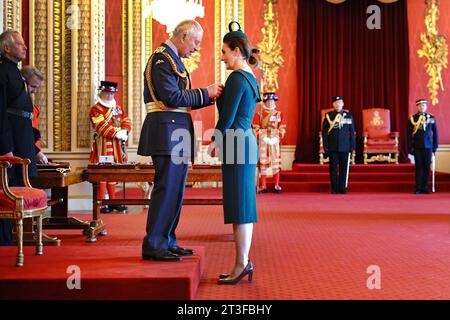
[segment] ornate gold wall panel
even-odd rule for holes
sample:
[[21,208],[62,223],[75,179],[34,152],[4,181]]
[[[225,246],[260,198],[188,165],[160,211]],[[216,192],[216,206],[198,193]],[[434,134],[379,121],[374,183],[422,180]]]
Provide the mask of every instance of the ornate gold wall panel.
[[91,15],[90,0],[78,0],[78,3],[80,15],[80,28],[78,31],[78,48],[77,52],[78,56],[77,85],[78,90],[76,100],[77,98],[77,123],[77,148],[88,148],[91,146],[89,114],[92,102],[91,58],[91,49],[92,45],[91,40]]
[[41,141],[43,148],[48,148],[48,135],[49,133],[47,124],[48,120],[48,103],[47,94],[49,86],[48,85],[49,82],[47,78],[48,72],[48,52],[47,48],[48,40],[48,6],[46,0],[36,0],[34,3],[34,10],[29,13],[34,15],[34,38],[29,40],[33,42],[32,47],[34,52],[32,53],[34,62],[30,62],[30,64],[34,65],[45,77],[38,92],[34,96],[34,101],[40,109],[39,122],[39,129],[41,133]]
[[2,31],[10,29],[15,30],[21,32],[21,17],[22,15],[21,10],[22,8],[21,1],[13,0],[0,0],[2,5],[1,16],[2,14]]
[[129,26],[128,18],[129,16],[128,1],[123,1],[122,4],[122,63],[123,85],[123,99],[122,106],[126,111],[129,116],[128,109],[128,55],[129,49],[128,38],[128,24]]

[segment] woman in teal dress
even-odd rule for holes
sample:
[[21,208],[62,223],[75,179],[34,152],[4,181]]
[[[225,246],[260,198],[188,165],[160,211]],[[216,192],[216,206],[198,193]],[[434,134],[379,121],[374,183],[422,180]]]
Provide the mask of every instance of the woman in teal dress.
[[236,250],[235,265],[230,273],[220,275],[218,284],[238,284],[247,274],[251,283],[253,272],[253,265],[249,258],[253,229],[253,223],[257,222],[255,173],[258,156],[257,142],[252,127],[252,121],[256,105],[260,100],[260,92],[257,81],[249,65],[254,63],[253,50],[245,34],[239,28],[236,32],[231,29],[232,24],[238,22],[233,22],[229,25],[230,32],[224,35],[221,60],[225,63],[227,70],[233,70],[226,82],[222,95],[217,101],[219,113],[219,119],[216,126],[215,142],[220,151],[222,163],[223,193],[224,223],[233,225],[233,231]]

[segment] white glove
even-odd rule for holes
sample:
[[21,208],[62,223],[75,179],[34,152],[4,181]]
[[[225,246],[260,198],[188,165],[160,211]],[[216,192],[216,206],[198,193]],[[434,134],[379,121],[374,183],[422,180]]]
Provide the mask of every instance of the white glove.
[[127,131],[122,129],[123,130],[118,131],[115,136],[118,139],[123,141],[127,141],[128,137],[128,135]]
[[279,142],[279,138],[277,137],[273,137],[270,139],[270,143],[268,144],[273,145],[274,145],[278,143]]

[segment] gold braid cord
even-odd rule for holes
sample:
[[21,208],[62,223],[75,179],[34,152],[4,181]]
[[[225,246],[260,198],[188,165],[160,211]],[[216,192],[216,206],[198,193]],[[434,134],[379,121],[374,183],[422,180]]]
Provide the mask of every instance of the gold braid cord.
[[189,78],[186,71],[182,72],[182,73],[177,70],[176,64],[172,57],[166,52],[165,53],[165,48],[161,46],[156,49],[149,59],[146,69],[146,74],[147,84],[149,88],[150,94],[154,103],[160,108],[166,110],[171,110],[165,106],[163,102],[158,100],[155,94],[151,76],[151,68],[154,55],[158,53],[162,53],[168,60],[171,66],[174,73],[180,77],[186,79],[186,88],[189,88],[190,86]]
[[436,105],[439,101],[437,97],[439,88],[439,86],[443,92],[444,88],[442,78],[442,72],[443,68],[447,68],[448,62],[448,51],[447,38],[444,36],[439,34],[437,25],[439,17],[439,11],[438,6],[440,0],[426,0],[427,8],[427,14],[425,18],[425,23],[427,31],[420,34],[420,39],[423,45],[421,50],[420,48],[417,53],[420,58],[425,57],[428,61],[425,63],[426,71],[430,78],[427,85],[432,105]]
[[279,68],[284,64],[284,60],[281,54],[282,49],[280,44],[278,41],[279,29],[279,25],[274,8],[278,0],[264,0],[264,26],[261,30],[262,34],[262,41],[258,45],[263,63],[263,72],[265,79],[265,87],[263,91],[274,92],[279,88],[277,79]]

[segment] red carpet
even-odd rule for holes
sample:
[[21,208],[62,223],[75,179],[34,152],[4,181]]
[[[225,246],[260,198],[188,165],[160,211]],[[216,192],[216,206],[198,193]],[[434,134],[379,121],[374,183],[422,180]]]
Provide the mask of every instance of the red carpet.
[[[179,245],[197,248],[197,257],[185,259],[181,264],[173,263],[145,262],[140,260],[140,247],[147,215],[138,206],[131,208],[132,213],[104,215],[108,233],[94,244],[86,243],[79,231],[46,230],[53,235],[58,235],[62,242],[62,247],[45,247],[44,256],[34,256],[32,247],[26,247],[25,268],[14,268],[15,248],[0,247],[0,297],[18,298],[101,299],[180,299],[222,300],[283,299],[289,300],[306,299],[450,299],[450,193],[439,193],[428,195],[401,193],[350,193],[346,195],[333,195],[326,193],[290,193],[258,195],[258,222],[255,226],[251,255],[255,268],[253,283],[249,284],[246,278],[239,286],[220,286],[216,284],[218,274],[230,271],[234,260],[234,248],[231,225],[223,225],[222,206],[184,206],[178,230]],[[81,291],[67,290],[66,281],[69,276],[66,272],[68,265],[80,265],[82,274]],[[367,268],[375,264],[381,269],[381,290],[369,290],[366,285],[368,277]],[[178,282],[175,290],[173,284],[181,275],[192,282]],[[168,277],[157,282],[151,277],[161,275]],[[85,214],[77,217],[87,220],[92,216]],[[220,190],[205,191],[220,195]],[[194,262],[201,266],[189,268]],[[194,281],[201,274],[200,283]]]
[[[415,188],[414,164],[401,164],[397,165],[387,164],[372,164],[368,165],[360,164],[350,166],[349,183],[349,192],[413,192]],[[292,171],[285,171],[281,173],[281,185],[284,191],[295,192],[330,192],[329,173],[329,166],[317,164],[294,164]],[[450,192],[450,174],[436,172],[436,190],[443,192]],[[273,189],[273,183],[268,183],[269,190]],[[431,186],[431,177],[430,179],[430,188]]]

